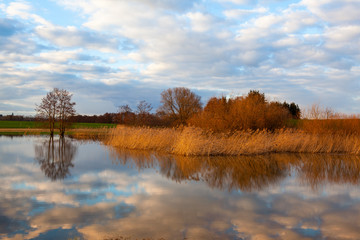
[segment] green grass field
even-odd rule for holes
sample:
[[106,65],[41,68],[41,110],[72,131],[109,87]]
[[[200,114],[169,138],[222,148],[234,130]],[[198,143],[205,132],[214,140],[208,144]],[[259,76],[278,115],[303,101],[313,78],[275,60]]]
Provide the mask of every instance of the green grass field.
[[[27,128],[31,129],[40,128],[47,128],[45,124],[40,122],[28,121],[0,121],[0,128],[12,128],[16,129],[17,128]],[[69,128],[77,129],[92,128],[90,129],[99,128],[111,128],[116,127],[116,124],[96,123],[75,123]]]
[[0,128],[42,128],[43,124],[38,122],[28,121],[0,121]]

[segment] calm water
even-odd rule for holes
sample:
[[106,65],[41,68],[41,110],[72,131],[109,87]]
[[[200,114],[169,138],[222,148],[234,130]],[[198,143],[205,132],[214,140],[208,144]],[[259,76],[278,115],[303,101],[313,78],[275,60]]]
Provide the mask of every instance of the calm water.
[[360,239],[360,157],[341,155],[270,155],[254,157],[212,158],[195,158],[157,155],[145,152],[131,152],[112,149],[95,142],[82,142],[70,139],[62,141],[57,138],[52,141],[47,137],[16,137],[12,138],[2,136],[0,140],[0,239],[117,239],[220,239]]

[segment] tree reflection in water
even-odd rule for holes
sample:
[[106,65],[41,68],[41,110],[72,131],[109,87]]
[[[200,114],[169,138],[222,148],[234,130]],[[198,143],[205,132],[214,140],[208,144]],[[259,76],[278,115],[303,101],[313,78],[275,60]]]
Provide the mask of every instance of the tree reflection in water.
[[49,139],[35,146],[35,158],[38,162],[41,169],[47,177],[54,181],[63,179],[70,175],[69,168],[75,166],[72,162],[75,156],[77,151],[77,147],[73,144],[71,140],[64,137],[60,137],[54,140],[54,137],[49,137]]
[[317,190],[322,185],[327,183],[350,184],[360,184],[360,157],[352,155],[301,154],[274,154],[250,156],[232,157],[191,157],[168,155],[162,155],[149,152],[137,151],[132,151],[116,148],[112,148],[111,156],[114,162],[134,166],[139,170],[158,167],[162,175],[177,182],[190,181],[202,181],[212,188],[231,191],[238,190],[249,192],[264,189],[271,185],[275,185],[291,174],[295,174],[299,176],[303,184],[310,185],[313,190]]

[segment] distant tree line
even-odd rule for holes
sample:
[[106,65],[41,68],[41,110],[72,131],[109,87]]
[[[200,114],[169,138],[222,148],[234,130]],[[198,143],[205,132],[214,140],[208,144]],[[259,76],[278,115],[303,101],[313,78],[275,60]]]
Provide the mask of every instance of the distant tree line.
[[70,123],[71,122],[86,123],[117,123],[116,121],[117,113],[106,113],[102,115],[74,115],[69,118]]
[[8,115],[4,115],[0,114],[0,120],[5,121],[32,121],[36,120],[36,118],[32,116],[15,115],[14,114]]

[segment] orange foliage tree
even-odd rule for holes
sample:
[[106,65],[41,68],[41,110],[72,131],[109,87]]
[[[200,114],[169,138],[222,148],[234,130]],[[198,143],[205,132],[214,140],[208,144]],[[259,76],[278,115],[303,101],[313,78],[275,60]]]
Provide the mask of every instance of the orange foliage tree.
[[188,122],[191,125],[206,129],[210,129],[217,132],[250,129],[264,129],[275,130],[273,129],[284,127],[288,118],[290,118],[290,112],[283,104],[276,102],[268,102],[266,99],[264,94],[257,91],[252,90],[245,96],[230,98],[223,97],[219,98],[214,97],[210,99],[203,110],[191,118]]

